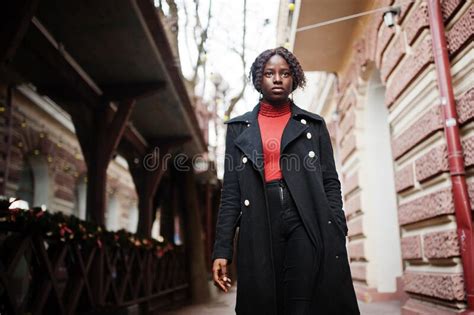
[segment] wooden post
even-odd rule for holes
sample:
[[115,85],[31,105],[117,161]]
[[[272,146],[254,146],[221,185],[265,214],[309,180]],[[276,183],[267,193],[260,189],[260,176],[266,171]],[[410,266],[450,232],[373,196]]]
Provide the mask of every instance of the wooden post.
[[201,303],[207,301],[210,296],[208,285],[208,276],[205,259],[205,251],[203,237],[203,231],[199,211],[199,204],[194,173],[192,166],[189,166],[190,170],[180,172],[182,179],[182,197],[184,201],[183,213],[185,230],[185,247],[187,252],[188,266],[190,282],[190,289],[191,297],[194,303]]
[[113,112],[108,105],[102,107],[96,110],[93,117],[92,126],[87,126],[73,116],[74,123],[87,166],[87,218],[103,226],[106,204],[106,195],[107,169],[113,154],[117,147],[126,127],[135,103],[133,100],[120,104],[116,112]]
[[[117,147],[121,139],[136,101],[132,100],[120,104],[115,112],[111,110],[108,104],[105,105],[93,112],[92,125],[87,125],[83,119],[79,116],[72,116],[78,138],[87,166],[87,219],[92,221],[100,225],[104,225],[104,217],[106,205],[106,195],[107,169],[113,154]],[[90,281],[93,292],[95,307],[105,304],[104,287],[104,249],[98,251],[92,266],[93,272]]]
[[189,136],[170,137],[172,136],[161,139],[156,139],[152,142],[156,145],[151,145],[142,152],[135,152],[126,156],[139,199],[138,203],[139,213],[139,220],[137,230],[137,234],[146,237],[150,237],[154,217],[153,213],[154,209],[154,199],[161,180],[168,166],[167,163],[171,157],[169,153],[172,148],[182,144],[190,140]]
[[162,236],[168,241],[174,243],[174,219],[176,208],[177,189],[173,175],[172,174],[166,184],[167,188],[163,196],[161,204],[160,227],[160,231]]
[[167,167],[166,162],[169,146],[163,146],[160,148],[156,147],[152,149],[153,150],[140,158],[134,158],[128,157],[129,167],[134,181],[138,196],[139,219],[138,221],[137,234],[144,237],[150,237],[153,221],[154,199],[158,186]]

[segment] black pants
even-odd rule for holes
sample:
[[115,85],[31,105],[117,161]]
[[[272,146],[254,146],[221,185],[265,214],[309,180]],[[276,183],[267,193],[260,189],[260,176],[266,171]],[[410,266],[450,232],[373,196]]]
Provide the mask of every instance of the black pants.
[[277,180],[266,183],[272,233],[273,250],[277,296],[278,315],[310,315],[310,305],[314,288],[315,281],[319,266],[319,256],[316,248],[310,240],[301,220],[293,200],[283,180]]

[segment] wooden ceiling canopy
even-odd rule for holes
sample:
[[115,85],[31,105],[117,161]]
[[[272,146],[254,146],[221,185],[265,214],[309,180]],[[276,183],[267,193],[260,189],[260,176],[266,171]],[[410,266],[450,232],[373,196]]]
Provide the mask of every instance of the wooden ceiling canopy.
[[[58,31],[53,25],[70,20],[67,16],[59,17],[57,13],[79,12],[76,17],[70,18],[76,21],[84,21],[85,25],[100,25],[100,16],[87,16],[88,10],[107,10],[113,1],[102,1],[86,4],[81,11],[74,7],[68,8],[68,2],[58,1],[21,0],[15,1],[9,0],[0,16],[3,20],[0,35],[0,70],[1,82],[12,84],[32,83],[39,94],[48,96],[70,114],[75,123],[83,124],[88,133],[94,133],[91,123],[95,111],[104,106],[111,112],[116,112],[124,104],[135,101],[136,105],[130,118],[125,124],[123,141],[130,141],[136,152],[145,152],[148,139],[167,138],[190,139],[189,151],[196,153],[206,151],[206,145],[183,81],[161,22],[150,0],[123,2],[129,6],[123,9],[115,16],[109,10],[109,20],[119,25],[125,11],[132,34],[141,40],[139,46],[147,49],[147,53],[127,54],[130,48],[117,47],[113,50],[97,48],[90,52],[80,49],[81,46],[101,47],[102,43],[97,41],[84,30],[78,38],[79,44],[74,44],[74,36],[82,29],[79,24],[74,31]],[[103,35],[118,38],[126,37],[131,34],[119,34],[124,30],[111,22],[112,27],[103,31]],[[162,116],[172,117],[176,115],[177,120],[188,124],[174,124]],[[107,62],[109,55],[114,61],[119,60],[121,64],[117,62],[108,67]],[[111,69],[109,73],[100,78],[104,68]],[[127,70],[125,66],[130,67],[131,78],[127,81]],[[126,43],[133,48],[135,42],[130,38]],[[49,25],[56,30],[55,34],[47,27]],[[96,56],[97,62],[89,62]],[[88,41],[84,46],[82,41]],[[176,129],[170,130],[172,125]]]
[[[140,162],[149,154],[154,154],[154,148],[159,147],[164,154],[176,148],[189,155],[205,152],[207,147],[180,71],[179,64],[175,59],[167,36],[152,0],[137,0],[121,1],[119,6],[115,0],[88,1],[38,0],[6,0],[0,13],[0,82],[11,85],[27,84],[33,85],[37,92],[52,99],[71,116],[87,167],[88,176],[87,197],[87,214],[91,220],[103,225],[106,205],[106,169],[116,151],[120,152],[131,164],[131,170],[140,200],[139,232],[145,236],[151,233],[150,213],[153,209],[152,201],[164,171],[151,172]],[[165,162],[162,154],[160,162]]]

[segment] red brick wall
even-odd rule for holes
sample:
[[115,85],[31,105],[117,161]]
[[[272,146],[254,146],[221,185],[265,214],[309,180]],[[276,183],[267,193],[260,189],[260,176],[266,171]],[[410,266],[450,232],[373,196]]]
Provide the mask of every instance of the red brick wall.
[[[390,126],[392,133],[392,151],[395,175],[395,184],[398,202],[398,223],[401,229],[401,248],[404,267],[403,288],[411,297],[404,307],[404,313],[415,314],[417,308],[439,309],[440,313],[449,313],[465,306],[464,286],[456,228],[443,127],[443,119],[438,97],[426,2],[403,4],[398,27],[388,29],[382,22],[381,15],[375,15],[367,20],[365,29],[353,41],[353,51],[348,66],[339,76],[340,95],[337,106],[341,117],[338,126],[338,143],[342,168],[350,170],[342,174],[345,208],[349,229],[349,252],[354,281],[367,283],[367,259],[365,247],[365,232],[363,224],[364,208],[360,198],[361,188],[359,182],[364,175],[359,173],[356,166],[348,166],[353,156],[357,156],[361,164],[365,162],[359,152],[359,135],[356,130],[358,108],[364,108],[364,90],[371,70],[375,67],[380,70],[381,79],[386,88],[385,103],[391,113]],[[462,61],[474,34],[474,6],[471,1],[453,0],[442,0],[442,7],[450,56],[453,68]],[[452,72],[461,79],[453,80],[460,125],[471,200],[474,203],[474,159],[474,100],[473,77],[468,75],[462,76]],[[416,90],[427,95],[427,99],[416,99]],[[419,304],[419,299],[431,301]]]

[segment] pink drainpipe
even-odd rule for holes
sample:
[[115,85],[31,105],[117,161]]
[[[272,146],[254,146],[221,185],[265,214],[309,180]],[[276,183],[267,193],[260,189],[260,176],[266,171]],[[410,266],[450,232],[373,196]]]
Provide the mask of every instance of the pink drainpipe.
[[429,21],[432,40],[433,51],[438,83],[443,111],[445,137],[447,144],[449,169],[452,183],[452,188],[457,226],[457,232],[460,246],[468,308],[470,311],[474,310],[474,251],[472,217],[470,201],[466,182],[463,153],[461,144],[456,107],[452,85],[448,52],[445,35],[444,25],[440,2],[439,0],[428,0]]

